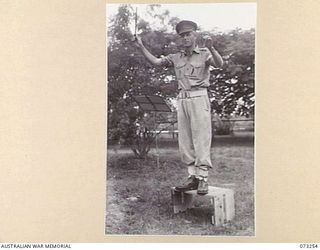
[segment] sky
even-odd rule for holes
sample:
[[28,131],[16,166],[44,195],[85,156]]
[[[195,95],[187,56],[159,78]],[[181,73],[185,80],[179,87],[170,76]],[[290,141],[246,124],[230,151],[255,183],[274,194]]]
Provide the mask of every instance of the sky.
[[[161,9],[165,9],[169,10],[171,16],[175,16],[182,20],[190,20],[195,22],[202,27],[202,30],[206,31],[215,30],[225,32],[237,28],[246,29],[255,28],[256,24],[256,3],[199,3],[197,4],[161,4]],[[149,21],[146,14],[146,8],[147,4],[131,4],[134,8],[138,7],[138,16],[139,16]],[[109,18],[116,13],[119,4],[107,4],[107,14]]]

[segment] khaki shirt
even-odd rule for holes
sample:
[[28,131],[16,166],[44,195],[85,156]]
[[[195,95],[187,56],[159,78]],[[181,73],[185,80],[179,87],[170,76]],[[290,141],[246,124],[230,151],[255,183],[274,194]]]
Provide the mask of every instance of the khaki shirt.
[[196,47],[193,51],[191,56],[188,56],[183,50],[175,54],[170,54],[162,58],[162,64],[168,66],[174,66],[175,72],[177,78],[178,84],[178,88],[184,90],[189,90],[195,87],[209,87],[209,76],[210,78],[209,66],[214,64],[212,55],[208,48],[202,48]]

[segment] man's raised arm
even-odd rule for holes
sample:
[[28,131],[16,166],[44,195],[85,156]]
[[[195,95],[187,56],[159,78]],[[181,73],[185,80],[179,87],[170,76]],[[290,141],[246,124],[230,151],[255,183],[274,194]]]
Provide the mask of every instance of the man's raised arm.
[[142,42],[141,37],[137,36],[136,37],[135,42],[136,46],[140,49],[142,53],[150,63],[156,66],[160,66],[162,64],[162,60],[161,59],[156,57],[149,52],[145,47]]
[[212,60],[209,61],[209,65],[210,64],[215,67],[220,68],[223,66],[223,60],[221,56],[218,51],[214,48],[213,43],[213,42],[210,36],[206,36],[202,38],[205,40],[205,45],[209,50],[212,56]]

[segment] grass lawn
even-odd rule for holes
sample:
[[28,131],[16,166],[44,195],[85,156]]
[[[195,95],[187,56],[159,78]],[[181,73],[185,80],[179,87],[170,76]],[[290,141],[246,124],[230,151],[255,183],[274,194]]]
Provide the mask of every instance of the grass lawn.
[[209,212],[198,203],[195,208],[183,213],[173,214],[170,191],[170,187],[175,186],[185,180],[187,176],[187,168],[181,163],[177,143],[162,143],[160,149],[160,163],[158,168],[155,149],[151,151],[148,158],[144,160],[134,158],[133,153],[128,149],[122,149],[118,150],[108,149],[106,230],[106,234],[119,234],[168,235],[209,235],[254,236],[254,156],[253,137],[222,137],[215,140],[212,149],[212,158],[214,169],[210,170],[209,185],[230,188],[235,191],[235,204],[236,216],[232,222],[222,227],[216,227],[211,224],[209,218]]

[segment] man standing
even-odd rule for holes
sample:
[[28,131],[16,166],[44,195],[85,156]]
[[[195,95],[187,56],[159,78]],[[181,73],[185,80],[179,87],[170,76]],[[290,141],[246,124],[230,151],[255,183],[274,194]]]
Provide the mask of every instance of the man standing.
[[158,58],[152,55],[144,46],[140,37],[136,37],[135,42],[138,47],[146,58],[155,66],[172,66],[174,67],[179,89],[178,100],[178,114],[179,146],[182,162],[188,166],[188,170],[189,176],[186,182],[181,185],[176,187],[177,191],[197,190],[197,193],[203,195],[208,193],[208,171],[212,166],[210,155],[211,143],[211,117],[210,102],[208,96],[207,89],[209,86],[209,76],[210,78],[209,66],[220,67],[224,64],[220,55],[213,46],[210,36],[204,37],[206,48],[200,48],[196,46],[196,34],[197,24],[191,21],[183,20],[176,25],[176,30],[183,42],[183,50],[162,58]]

